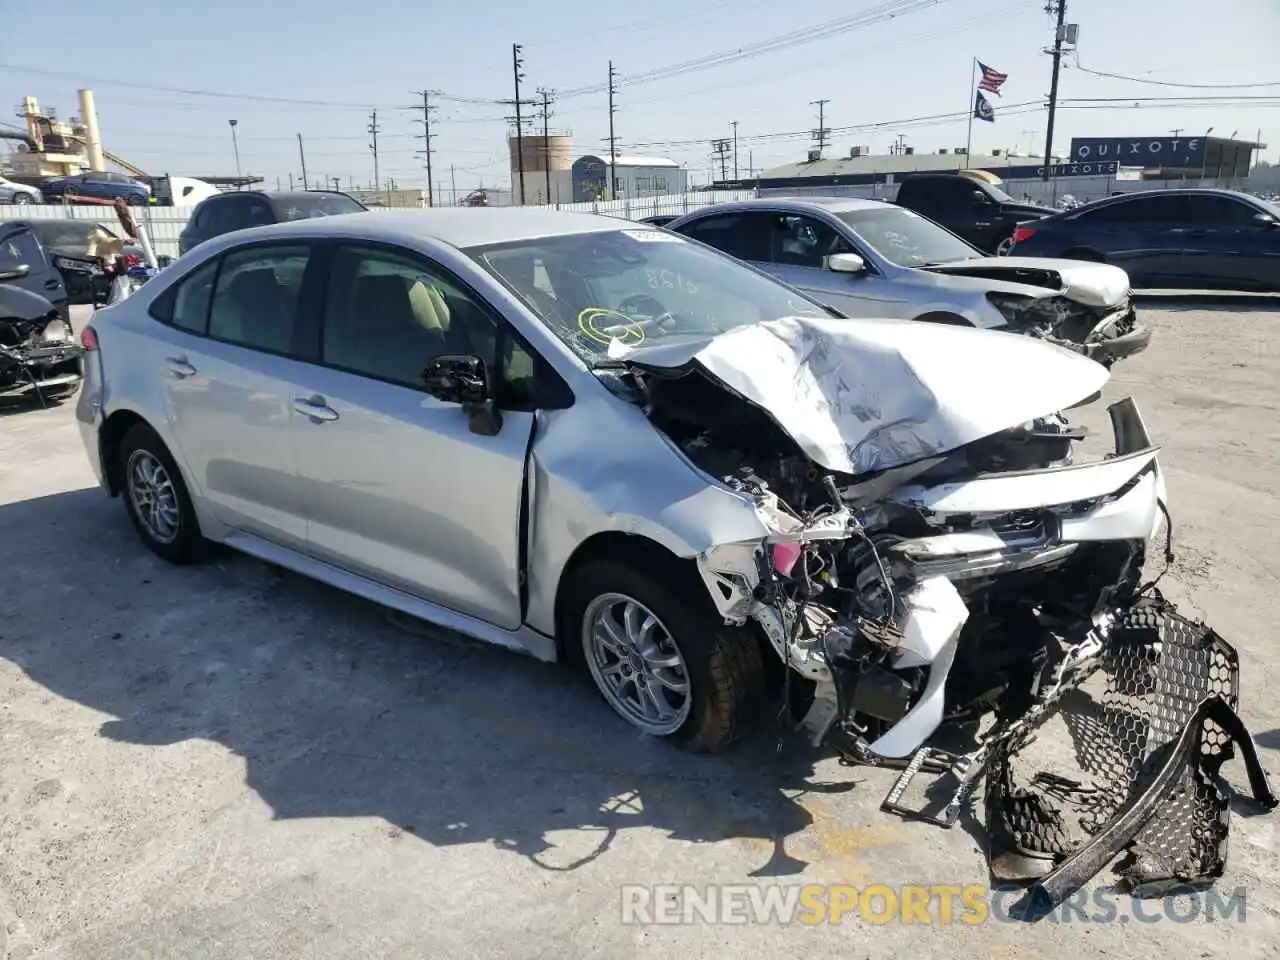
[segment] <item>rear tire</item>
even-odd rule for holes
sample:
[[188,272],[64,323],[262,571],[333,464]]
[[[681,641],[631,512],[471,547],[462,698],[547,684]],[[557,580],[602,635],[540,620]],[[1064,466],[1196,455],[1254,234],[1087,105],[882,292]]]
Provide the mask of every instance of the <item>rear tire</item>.
[[996,256],[1001,257],[1010,255],[1014,244],[1013,236],[1010,235],[1000,240],[997,244],[994,252]]
[[204,557],[207,544],[201,533],[196,515],[179,468],[162,440],[150,426],[140,423],[129,429],[121,441],[117,456],[117,467],[126,510],[140,538],[151,551],[171,563],[182,565],[197,562]]
[[29,194],[19,192],[14,194],[12,201],[13,205],[27,205],[35,202]]
[[[737,741],[759,715],[767,698],[761,643],[752,629],[726,626],[713,609],[710,598],[697,595],[698,584],[681,585],[683,568],[674,562],[668,567],[648,565],[646,572],[613,560],[598,560],[577,568],[566,587],[565,644],[582,654],[598,691],[615,712],[637,729],[695,752],[714,753]],[[669,665],[653,668],[640,644],[630,644],[625,620],[628,608],[642,626],[652,617],[647,636],[653,659]],[[652,721],[640,714],[646,708],[645,685],[664,699],[665,716],[655,708]],[[613,625],[612,641],[601,638],[605,618]],[[679,700],[671,687],[683,685],[687,692]]]

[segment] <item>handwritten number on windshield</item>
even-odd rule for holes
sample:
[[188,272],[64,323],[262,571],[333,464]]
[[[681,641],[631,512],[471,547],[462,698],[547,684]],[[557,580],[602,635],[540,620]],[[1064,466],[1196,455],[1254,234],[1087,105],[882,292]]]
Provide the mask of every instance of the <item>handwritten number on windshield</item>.
[[652,289],[675,289],[693,296],[698,294],[698,288],[693,282],[683,278],[680,274],[667,269],[656,270],[649,267],[646,271],[648,286]]

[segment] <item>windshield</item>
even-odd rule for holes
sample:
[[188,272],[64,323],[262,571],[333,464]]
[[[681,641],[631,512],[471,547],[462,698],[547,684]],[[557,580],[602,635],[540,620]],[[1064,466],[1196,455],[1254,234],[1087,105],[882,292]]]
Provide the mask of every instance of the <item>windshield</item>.
[[1019,203],[1014,198],[1005,192],[991,184],[986,184],[986,190],[991,197],[998,202],[1003,203]]
[[572,349],[594,366],[604,360],[613,341],[625,346],[655,345],[679,338],[712,335],[742,326],[790,316],[822,317],[830,315],[822,306],[732,259],[673,234],[652,227],[542,238],[488,247],[471,253],[510,288]]
[[886,205],[882,208],[843,212],[836,215],[853,230],[863,242],[893,264],[904,267],[919,267],[982,257],[982,253],[961,239],[929,220],[907,209]]
[[276,210],[278,218],[282,222],[363,211],[364,207],[346,195],[317,193],[305,196],[292,195],[274,201],[273,205]]

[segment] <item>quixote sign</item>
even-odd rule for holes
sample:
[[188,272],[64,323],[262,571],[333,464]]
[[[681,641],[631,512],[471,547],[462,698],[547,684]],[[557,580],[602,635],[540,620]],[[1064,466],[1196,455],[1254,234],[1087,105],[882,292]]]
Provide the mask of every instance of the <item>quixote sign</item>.
[[1202,137],[1167,137],[1163,138],[1072,138],[1070,155],[1073,160],[1080,163],[1113,161],[1122,166],[1151,167],[1196,167],[1204,165],[1206,140]]

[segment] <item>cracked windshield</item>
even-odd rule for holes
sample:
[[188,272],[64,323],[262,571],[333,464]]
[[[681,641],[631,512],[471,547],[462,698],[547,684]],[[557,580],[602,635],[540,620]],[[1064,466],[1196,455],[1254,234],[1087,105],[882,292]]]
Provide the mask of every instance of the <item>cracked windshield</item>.
[[590,364],[606,361],[611,345],[632,348],[719,334],[737,327],[790,316],[828,317],[826,309],[764,276],[743,269],[729,259],[676,236],[657,230],[623,230],[545,238],[491,248],[480,254],[479,261],[499,276],[559,337]]

